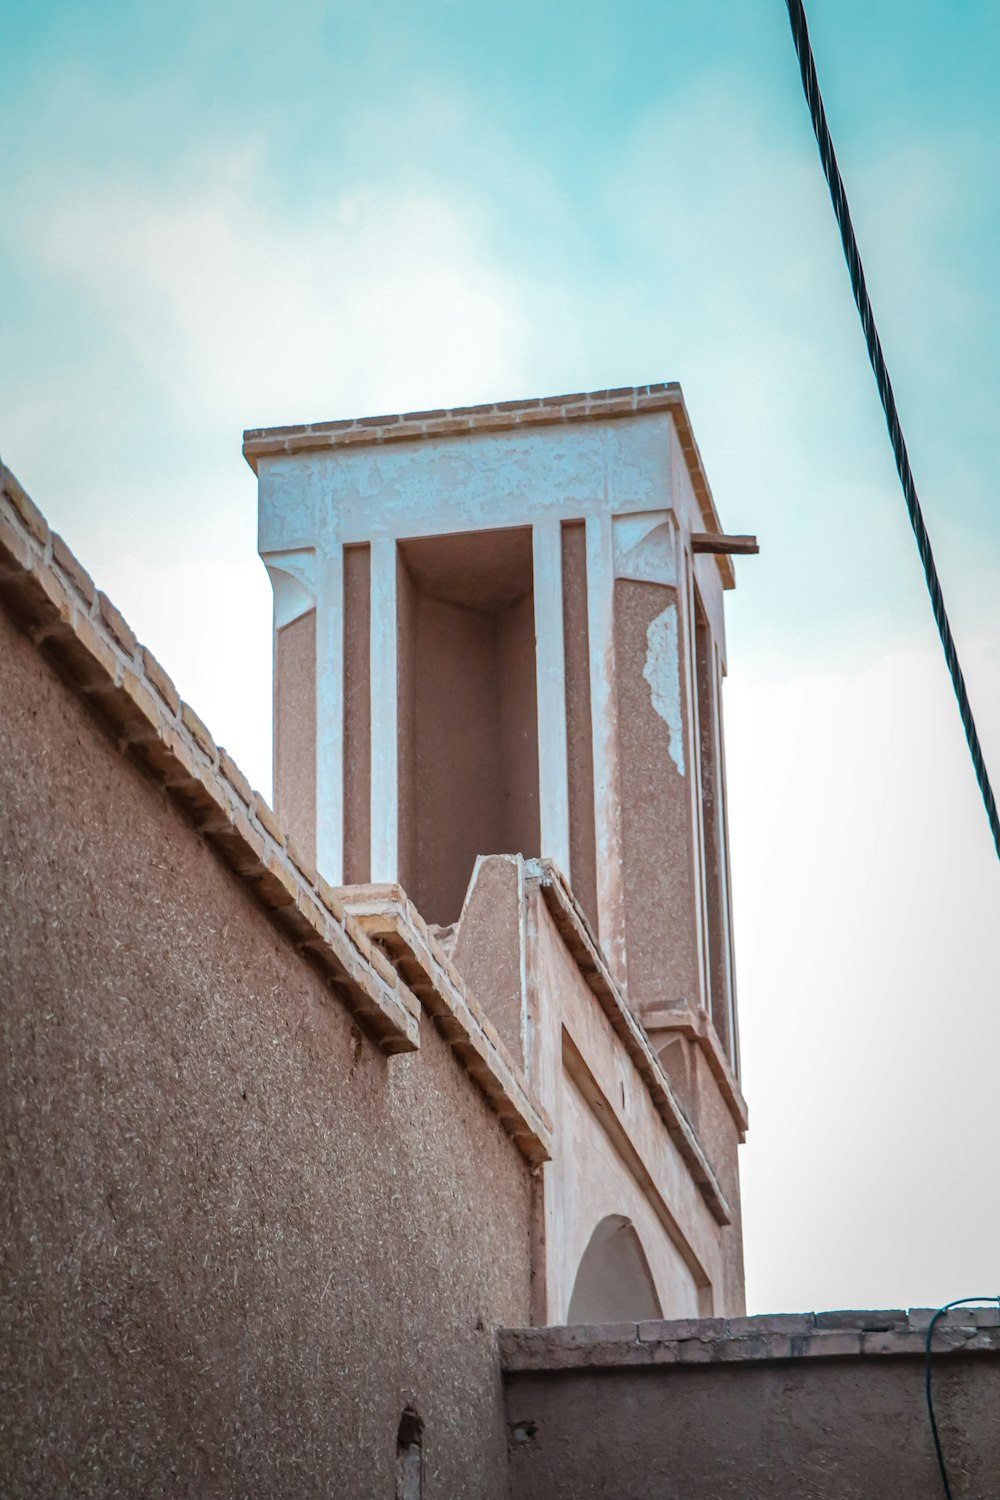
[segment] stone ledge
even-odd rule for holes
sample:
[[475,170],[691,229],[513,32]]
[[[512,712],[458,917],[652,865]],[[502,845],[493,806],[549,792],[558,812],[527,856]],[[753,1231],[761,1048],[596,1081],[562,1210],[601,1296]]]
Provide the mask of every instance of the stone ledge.
[[526,880],[540,889],[550,914],[568,950],[640,1074],[658,1112],[716,1221],[723,1226],[732,1223],[732,1212],[705,1153],[639,1023],[634,1018],[617,983],[609,969],[598,942],[562,874],[551,860],[543,859],[526,861]]
[[[243,455],[256,473],[261,458],[313,451],[420,440],[452,435],[517,430],[525,427],[599,420],[615,420],[658,411],[671,412],[694,492],[704,511],[707,531],[721,534],[721,527],[679,383],[669,382],[591,392],[500,402],[467,407],[375,416],[246,430],[243,439]],[[714,558],[726,589],[736,586],[732,558],[721,553]]]
[[71,551],[53,532],[11,472],[0,463],[0,603],[135,760],[162,785],[327,982],[336,997],[385,1053],[417,1050],[419,1043],[419,1005],[392,969],[381,973],[362,955],[367,939],[348,914],[324,900],[321,884],[298,867],[275,816],[260,794],[249,795],[249,784],[225,750],[219,749],[197,714],[179,698],[167,674],[138,641],[116,608],[94,585]]
[[382,949],[409,990],[413,992],[491,1104],[521,1152],[534,1165],[550,1159],[551,1123],[541,1105],[535,1100],[525,1076],[510,1055],[490,1019],[469,992],[454,965],[399,884],[370,884],[337,888],[336,897],[374,944],[376,955]]
[[[935,1309],[762,1315],[755,1317],[658,1320],[648,1322],[500,1330],[498,1335],[502,1366],[505,1374],[538,1373],[566,1370],[730,1364],[822,1358],[924,1357],[927,1330]],[[959,1354],[1000,1354],[1000,1318],[996,1305],[952,1310],[936,1323],[932,1347],[935,1357]]]

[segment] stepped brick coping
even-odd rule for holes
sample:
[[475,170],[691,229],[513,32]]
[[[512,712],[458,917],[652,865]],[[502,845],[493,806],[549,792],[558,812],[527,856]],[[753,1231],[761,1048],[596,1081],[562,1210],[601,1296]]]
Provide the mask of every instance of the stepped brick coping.
[[696,1042],[703,1052],[733,1118],[742,1134],[746,1132],[749,1121],[747,1105],[711,1018],[707,1013],[687,1006],[673,1007],[648,1006],[641,1011],[641,1020],[646,1031],[673,1031]]
[[550,1158],[551,1123],[493,1025],[468,989],[450,958],[398,884],[373,884],[340,888],[338,892],[348,913],[375,943],[384,950],[400,978],[415,995],[486,1096],[525,1156],[535,1164]]
[[[658,1320],[635,1323],[499,1330],[498,1340],[505,1374],[540,1373],[574,1370],[723,1364],[838,1357],[924,1355],[927,1329],[936,1309],[846,1311],[725,1318]],[[995,1305],[952,1310],[938,1321],[933,1336],[933,1355],[972,1354],[1000,1354],[1000,1317]]]
[[[200,717],[181,699],[167,674],[46,521],[11,472],[0,463],[0,604],[144,770],[159,782],[329,985],[333,994],[382,1051],[392,1054],[420,1048],[420,1001],[346,908],[342,899],[294,848],[269,805],[252,787],[225,749],[218,747]],[[524,1155],[533,1162],[547,1155],[547,1122],[530,1114],[523,1083],[490,1041],[477,1013],[462,999],[466,1065],[507,1127]],[[439,998],[427,1006],[435,1019],[442,1003]]]
[[657,1110],[716,1221],[723,1226],[732,1223],[732,1212],[695,1132],[643,1030],[631,1012],[583,912],[558,867],[549,859],[526,861],[526,879],[539,887],[554,923],[575,962],[641,1076]]
[[[694,492],[705,514],[707,532],[723,533],[679,383],[663,383],[516,400],[463,407],[371,416],[247,430],[244,434],[243,454],[256,473],[260,458],[314,451],[510,430],[574,422],[628,418],[645,413],[668,410],[672,415]],[[730,556],[721,553],[716,558],[726,588],[735,586],[735,574]]]

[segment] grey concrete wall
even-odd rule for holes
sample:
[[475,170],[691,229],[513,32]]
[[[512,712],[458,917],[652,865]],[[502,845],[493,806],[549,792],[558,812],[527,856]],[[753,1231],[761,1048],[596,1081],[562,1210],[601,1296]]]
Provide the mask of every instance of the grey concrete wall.
[[419,1052],[388,1059],[360,1032],[324,984],[158,786],[122,752],[0,611],[0,1319],[0,1488],[4,1496],[392,1496],[397,1425],[406,1404],[425,1422],[425,1495],[445,1500],[506,1494],[501,1380],[492,1329],[529,1318],[528,1170],[501,1126],[426,1018]]
[[[641,1325],[628,1336],[613,1328],[529,1332],[504,1336],[508,1361],[507,1392],[512,1500],[773,1500],[775,1496],[806,1500],[939,1500],[942,1492],[924,1400],[922,1330],[866,1332],[855,1314],[843,1323],[803,1334],[759,1335],[749,1331],[756,1322],[793,1323],[793,1319],[739,1319],[740,1337],[716,1336],[720,1321]],[[996,1500],[1000,1470],[1000,1329],[944,1330],[935,1340],[945,1346],[933,1366],[937,1414],[954,1494],[962,1500]]]

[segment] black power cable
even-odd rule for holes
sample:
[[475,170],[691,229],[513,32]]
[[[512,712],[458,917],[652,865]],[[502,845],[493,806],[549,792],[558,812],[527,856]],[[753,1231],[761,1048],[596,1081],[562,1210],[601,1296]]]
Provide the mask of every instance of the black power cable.
[[953,1498],[944,1457],[935,1413],[932,1389],[932,1338],[936,1324],[951,1308],[996,1301],[1000,1310],[1000,1297],[970,1297],[949,1302],[935,1312],[928,1326],[925,1344],[925,1396],[936,1455],[946,1500],[953,1500]]
[[998,856],[1000,852],[1000,819],[962,673],[923,516],[868,291],[843,180],[840,173],[822,99],[802,0],[786,0],[802,81],[848,267],[850,278],[885,416],[905,501],[923,568],[934,615],[959,708],[965,734]]

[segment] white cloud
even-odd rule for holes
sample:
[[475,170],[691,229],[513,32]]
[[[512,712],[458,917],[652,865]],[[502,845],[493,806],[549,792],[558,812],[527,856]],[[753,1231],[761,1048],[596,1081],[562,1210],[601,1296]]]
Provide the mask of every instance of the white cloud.
[[525,329],[517,286],[488,261],[453,204],[442,196],[355,185],[304,224],[282,209],[255,158],[237,154],[200,167],[194,181],[171,191],[107,182],[64,193],[33,216],[33,247],[54,275],[72,282],[128,333],[139,360],[159,383],[162,400],[186,426],[206,430],[307,419],[388,406],[390,410],[471,391],[487,392],[517,376]]

